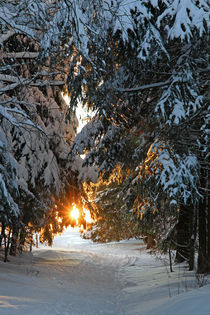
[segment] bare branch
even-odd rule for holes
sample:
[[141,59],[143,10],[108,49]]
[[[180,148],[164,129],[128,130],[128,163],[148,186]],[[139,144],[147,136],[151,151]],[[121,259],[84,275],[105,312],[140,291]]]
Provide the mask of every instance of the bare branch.
[[38,86],[36,87],[43,86],[62,86],[66,84],[65,81],[57,80],[58,81],[50,80],[46,80],[44,81],[38,81],[33,83],[33,82],[29,85],[34,86]]
[[20,58],[22,59],[27,58],[34,59],[32,58],[37,58],[39,54],[38,52],[26,52],[22,51],[24,52],[11,52],[0,54],[0,58],[4,59],[5,58],[12,58],[16,59]]
[[[11,84],[6,86],[2,88],[0,88],[0,93],[4,93],[8,91],[14,90],[16,88],[20,86],[32,86],[36,87],[47,86],[61,86],[65,85],[65,81],[55,80],[48,80],[40,81],[33,82],[33,79],[29,79],[17,78],[15,82],[15,79],[15,77],[9,76],[8,76],[7,80],[3,80],[5,81],[14,82],[16,83]],[[9,77],[11,77],[11,80],[9,80]],[[4,76],[5,78],[5,75]]]
[[171,82],[172,81],[168,80],[163,82],[158,82],[150,84],[139,86],[138,87],[123,89],[125,88],[117,88],[116,90],[120,92],[126,93],[130,93],[142,91],[148,89],[161,87],[169,85]]
[[16,83],[21,81],[17,78],[19,77],[12,76],[10,75],[0,74],[0,81],[11,82]]
[[[133,93],[142,91],[147,89],[163,87],[169,85],[170,85],[171,81],[169,78],[168,80],[161,82],[157,82],[149,84],[136,87],[132,88],[118,88],[114,90],[116,90],[123,93]],[[209,71],[210,67],[208,67],[204,69],[198,69],[198,73],[210,72]],[[183,79],[182,82],[185,83],[189,80],[186,79]],[[180,84],[180,81],[179,82]]]
[[15,30],[11,30],[9,31],[5,34],[3,34],[0,38],[0,44],[2,44],[6,41],[17,32],[13,31]]
[[[4,74],[0,74],[0,81],[10,82],[15,83],[25,84],[26,78],[13,76]],[[33,80],[32,81],[39,76],[54,76],[60,74],[59,72],[47,73],[49,72],[44,71],[40,72],[37,72],[35,77],[29,80]],[[52,81],[52,80],[49,82],[62,82],[60,81]],[[38,82],[33,83],[35,84]],[[47,81],[42,81],[45,82]]]
[[[19,127],[26,129],[26,125],[29,128],[34,128],[45,134],[45,133],[41,127],[32,122],[28,116],[22,111],[16,108],[7,108],[3,106],[0,105],[0,116],[4,118],[8,121],[14,126]],[[23,117],[20,119],[19,120],[14,117],[16,114],[17,118],[19,116]]]

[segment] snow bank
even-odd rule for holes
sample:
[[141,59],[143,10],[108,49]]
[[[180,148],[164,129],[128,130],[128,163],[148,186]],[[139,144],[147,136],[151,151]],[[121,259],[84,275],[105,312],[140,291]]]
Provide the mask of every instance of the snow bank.
[[79,233],[68,229],[62,236],[56,238],[52,248],[44,246],[34,250],[33,255],[24,254],[19,257],[10,257],[11,261],[5,264],[0,260],[0,315],[97,315],[101,314],[126,315],[171,315],[175,314],[184,315],[193,314],[199,315],[210,314],[210,285],[195,290],[197,284],[195,276],[192,272],[188,272],[185,265],[174,266],[174,272],[169,274],[168,261],[166,257],[156,257],[147,252],[141,240],[133,240],[100,244],[95,244],[91,241],[80,238]]

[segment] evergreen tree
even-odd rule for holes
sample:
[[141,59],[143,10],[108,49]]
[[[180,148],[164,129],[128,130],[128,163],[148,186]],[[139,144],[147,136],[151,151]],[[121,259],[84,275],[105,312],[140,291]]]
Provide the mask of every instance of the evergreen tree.
[[[0,11],[1,27],[1,37],[0,42],[6,49],[1,67],[1,81],[4,85],[0,89],[0,93],[10,97],[21,91],[23,86],[35,86],[46,96],[46,85],[63,85],[64,81],[50,71],[58,65],[61,58],[65,58],[66,64],[71,63],[68,72],[68,90],[71,108],[73,113],[79,100],[84,105],[97,111],[95,117],[76,138],[71,150],[73,154],[87,153],[84,164],[96,165],[106,180],[119,163],[125,172],[129,169],[130,173],[124,188],[125,202],[129,201],[128,211],[140,218],[150,217],[153,212],[157,213],[157,221],[161,219],[160,203],[166,204],[166,217],[170,218],[171,233],[182,224],[173,224],[175,213],[185,208],[190,209],[191,215],[186,218],[189,231],[184,238],[184,246],[190,247],[197,214],[199,219],[199,272],[209,271],[208,261],[209,253],[209,201],[209,169],[208,165],[209,149],[208,135],[209,111],[207,103],[207,84],[208,60],[207,54],[209,11],[207,1],[181,0],[120,1],[106,1],[96,0],[89,2],[83,0],[75,1],[3,1]],[[20,128],[20,123],[39,130],[44,139],[47,126],[47,117],[41,119],[44,123],[44,130],[32,118],[22,98],[16,100],[1,99],[3,120],[8,119],[11,125]],[[23,66],[13,62],[12,58],[23,61],[36,58],[43,64],[48,61],[46,72],[37,72],[37,68],[23,76]],[[53,178],[59,178],[55,169],[49,174],[49,168],[45,164],[48,177],[34,174],[42,179],[42,186],[46,185],[56,193],[56,188],[51,185]],[[16,37],[17,33],[21,34],[15,52],[11,51],[10,41]],[[1,190],[6,197],[4,187],[11,186],[4,175],[1,186]],[[12,197],[10,213],[14,212],[16,200]],[[24,46],[24,38],[33,40]],[[47,146],[47,153],[56,152]],[[48,200],[48,190],[42,200]],[[183,216],[178,216],[177,220],[182,220]],[[27,48],[21,51],[20,46]],[[32,190],[29,191],[38,199]],[[70,117],[72,112],[65,114]]]
[[[100,30],[96,34],[89,30],[89,59],[81,50],[77,53],[83,54],[80,63],[74,63],[78,70],[70,79],[70,90],[72,94],[72,106],[78,97],[86,104],[97,110],[97,117],[91,124],[96,124],[91,131],[91,140],[81,140],[81,135],[76,138],[72,149],[81,153],[89,149],[85,163],[96,163],[99,167],[100,171],[107,170],[108,174],[114,169],[118,161],[122,162],[122,154],[117,154],[121,151],[125,153],[130,144],[129,136],[115,138],[126,129],[132,131],[134,125],[138,131],[146,126],[152,128],[148,134],[147,151],[137,156],[142,150],[141,144],[129,152],[132,158],[134,172],[126,190],[135,186],[132,193],[133,204],[132,209],[141,217],[149,212],[158,210],[158,204],[166,197],[169,202],[169,209],[176,209],[180,211],[186,206],[191,210],[190,220],[187,224],[189,231],[183,244],[178,244],[188,247],[192,245],[190,241],[193,229],[190,227],[194,221],[194,206],[199,204],[199,230],[207,242],[208,237],[206,231],[207,205],[206,199],[209,192],[203,181],[208,182],[208,164],[207,160],[209,145],[206,141],[208,132],[206,123],[208,119],[207,90],[207,81],[206,74],[208,70],[207,51],[208,7],[205,1],[193,1],[189,0],[184,3],[180,1],[141,1],[125,5],[118,1],[110,2],[109,15],[105,23],[103,19],[107,11],[102,4],[99,14],[96,9],[94,22]],[[206,254],[202,254],[199,266],[203,263],[208,270]],[[201,246],[200,252],[206,252],[206,246]],[[103,21],[103,30],[99,27]],[[100,22],[96,21],[100,15]]]
[[[75,135],[76,123],[76,118],[72,114],[72,121],[69,120],[68,106],[63,99],[59,86],[64,87],[66,76],[64,67],[59,58],[53,67],[51,57],[40,59],[41,43],[45,30],[41,20],[46,22],[45,18],[51,9],[51,5],[40,1],[33,2],[19,1],[12,1],[8,2],[2,1],[0,9],[0,19],[1,23],[0,36],[1,49],[0,88],[0,205],[1,240],[5,237],[5,260],[7,260],[7,254],[10,247],[10,254],[15,255],[18,244],[24,245],[24,241],[33,230],[40,230],[43,226],[48,224],[49,218],[54,212],[55,200],[69,194],[69,182],[75,175],[70,168],[70,164],[67,158],[69,147]],[[44,9],[39,11],[36,9]]]

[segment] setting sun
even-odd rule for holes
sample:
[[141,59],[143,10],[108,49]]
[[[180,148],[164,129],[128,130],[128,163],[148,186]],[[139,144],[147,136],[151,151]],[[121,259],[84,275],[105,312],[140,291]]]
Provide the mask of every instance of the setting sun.
[[69,215],[71,218],[72,219],[76,221],[74,227],[75,229],[77,225],[82,231],[84,229],[84,225],[93,223],[93,220],[89,211],[90,210],[86,210],[83,206],[83,209],[81,213],[80,212],[76,205],[77,204],[73,204],[71,210],[69,211]]
[[77,209],[75,205],[74,204],[73,209],[70,214],[72,218],[76,220],[76,222],[79,218],[80,214],[79,215],[79,210]]

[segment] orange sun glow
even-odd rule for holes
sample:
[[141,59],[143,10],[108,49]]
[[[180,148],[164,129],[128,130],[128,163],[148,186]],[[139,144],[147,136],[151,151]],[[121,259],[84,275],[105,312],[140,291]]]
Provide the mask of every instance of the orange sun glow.
[[79,211],[75,205],[74,205],[72,210],[70,214],[72,218],[76,220],[77,222],[78,220],[80,215]]

